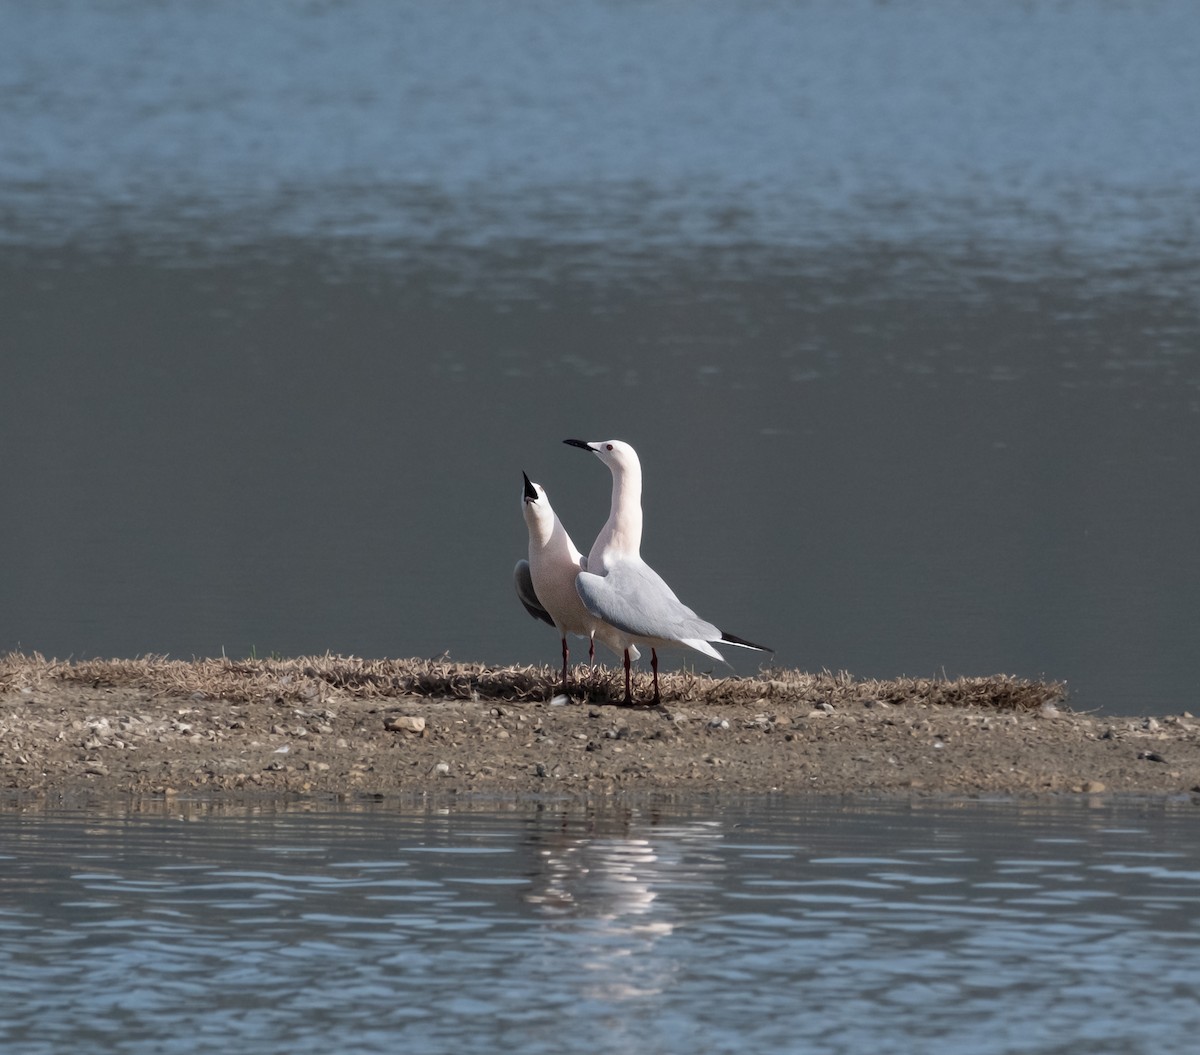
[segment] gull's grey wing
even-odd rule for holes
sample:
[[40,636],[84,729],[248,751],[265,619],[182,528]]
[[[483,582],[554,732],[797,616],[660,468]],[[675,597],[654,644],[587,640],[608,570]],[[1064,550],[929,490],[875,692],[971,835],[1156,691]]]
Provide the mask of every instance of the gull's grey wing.
[[642,561],[620,561],[604,577],[582,571],[576,578],[576,589],[589,612],[620,630],[635,636],[667,641],[720,640],[721,632],[715,625],[704,620],[680,601],[662,578]]
[[514,582],[517,594],[522,604],[530,615],[545,622],[551,626],[555,625],[553,620],[537,598],[532,581],[530,565],[527,560],[519,560],[514,569]]

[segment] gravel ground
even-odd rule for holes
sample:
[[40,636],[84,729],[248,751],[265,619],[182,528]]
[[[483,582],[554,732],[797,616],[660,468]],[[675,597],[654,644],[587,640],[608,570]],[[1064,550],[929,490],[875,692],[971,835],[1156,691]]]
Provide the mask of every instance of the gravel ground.
[[1187,714],[1150,719],[1077,715],[1048,701],[1031,710],[881,699],[882,692],[848,693],[817,703],[776,681],[754,700],[707,692],[696,678],[688,692],[658,708],[624,707],[607,702],[486,698],[473,691],[465,698],[396,694],[376,697],[327,685],[289,699],[269,693],[246,699],[166,692],[149,686],[56,677],[0,679],[0,786],[10,798],[28,793],[109,795],[276,794],[345,798],[430,792],[587,796],[632,790],[795,792],[829,795],[1138,794],[1200,796],[1200,723]]

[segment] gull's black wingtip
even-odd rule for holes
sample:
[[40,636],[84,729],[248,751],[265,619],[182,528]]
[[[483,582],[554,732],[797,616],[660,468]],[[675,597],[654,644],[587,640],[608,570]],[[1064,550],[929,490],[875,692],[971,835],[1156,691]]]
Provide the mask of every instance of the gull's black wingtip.
[[722,632],[720,641],[724,643],[745,647],[756,650],[765,652],[774,653],[774,649],[767,646],[760,645],[726,632]]

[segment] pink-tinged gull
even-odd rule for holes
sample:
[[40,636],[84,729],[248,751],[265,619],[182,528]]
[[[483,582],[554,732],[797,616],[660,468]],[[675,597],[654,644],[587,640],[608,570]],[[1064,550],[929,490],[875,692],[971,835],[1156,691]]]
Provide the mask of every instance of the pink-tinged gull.
[[575,546],[552,507],[544,489],[524,474],[523,511],[529,534],[529,560],[519,560],[514,569],[514,582],[519,599],[531,616],[555,627],[562,639],[562,688],[567,691],[569,656],[567,634],[589,638],[589,662],[594,659],[594,638],[598,638],[619,656],[627,648],[623,635],[587,610],[576,588],[576,577],[588,562]]

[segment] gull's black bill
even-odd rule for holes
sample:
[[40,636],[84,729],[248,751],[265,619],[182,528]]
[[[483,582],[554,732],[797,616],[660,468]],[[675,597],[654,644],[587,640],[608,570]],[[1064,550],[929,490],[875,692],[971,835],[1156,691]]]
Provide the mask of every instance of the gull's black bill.
[[592,448],[588,442],[578,439],[567,439],[563,441],[565,444],[581,448],[592,452]]
[[536,501],[538,496],[534,487],[527,474],[523,472],[524,482],[524,497],[526,501]]

